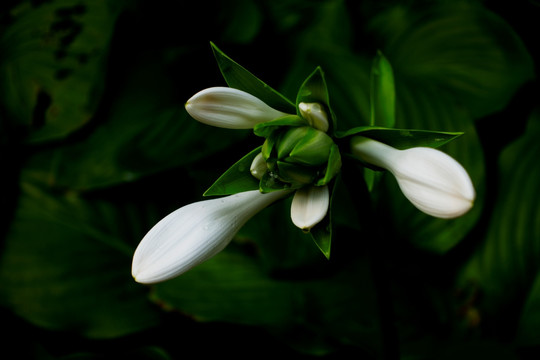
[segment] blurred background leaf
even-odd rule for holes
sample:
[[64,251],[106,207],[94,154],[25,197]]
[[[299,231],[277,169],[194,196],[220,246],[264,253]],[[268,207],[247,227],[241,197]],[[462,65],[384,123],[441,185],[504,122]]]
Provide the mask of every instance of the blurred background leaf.
[[485,236],[465,264],[461,272],[459,282],[462,287],[474,287],[478,295],[472,306],[478,310],[482,329],[503,341],[509,341],[518,332],[517,341],[528,346],[538,345],[539,324],[538,317],[538,292],[536,282],[540,252],[540,234],[539,221],[540,217],[539,198],[540,167],[538,165],[540,150],[537,139],[540,134],[540,121],[537,110],[529,121],[529,125],[524,135],[505,148],[501,154],[499,164],[499,176],[497,200]]
[[122,219],[121,211],[136,214],[128,203],[124,208],[105,202],[89,201],[68,193],[63,196],[53,196],[26,182],[23,186],[15,219],[7,236],[0,266],[0,295],[2,305],[10,307],[14,312],[35,324],[50,329],[73,330],[90,337],[110,338],[131,333],[155,325],[159,316],[144,298],[144,289],[126,281],[132,251],[132,247],[119,239],[120,230],[132,230],[118,225],[138,219]]
[[104,66],[117,15],[122,8],[124,2],[101,0],[97,1],[58,0],[35,6],[28,0],[11,9],[11,25],[3,32],[1,40],[1,92],[9,118],[28,133],[28,142],[41,142],[66,136],[89,121],[97,107],[104,85],[106,70]]

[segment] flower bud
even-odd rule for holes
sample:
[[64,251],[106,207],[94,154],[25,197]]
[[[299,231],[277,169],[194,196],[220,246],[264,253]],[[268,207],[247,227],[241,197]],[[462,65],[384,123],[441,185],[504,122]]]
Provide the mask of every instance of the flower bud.
[[321,130],[319,131],[327,132],[329,127],[328,117],[325,111],[322,106],[318,103],[307,103],[301,102],[298,106],[301,114],[303,118],[307,120],[310,125],[316,129]]
[[236,129],[250,129],[259,123],[268,121],[288,115],[269,106],[261,100],[254,96],[246,92],[237,89],[225,87],[212,87],[201,91],[194,95],[187,101],[185,107],[188,113],[195,119],[205,124],[223,128]]
[[306,186],[296,191],[291,205],[291,218],[294,224],[299,228],[305,231],[308,231],[325,217],[329,207],[329,199],[330,199],[328,186]]
[[328,135],[323,132],[310,127],[305,126],[292,129],[287,132],[281,139],[278,145],[278,158],[283,159],[287,161],[310,166],[319,166],[325,164],[328,160],[328,158],[333,141]]
[[448,155],[436,149],[424,147],[416,147],[404,150],[399,150],[374,140],[359,136],[351,138],[351,151],[353,155],[365,162],[390,171],[395,177],[402,192],[416,207],[427,214],[441,218],[453,218],[463,215],[472,207],[475,197],[475,192],[470,178],[466,171],[458,162]]
[[136,281],[142,283],[153,283],[163,281],[179,275],[214,256],[226,247],[240,228],[253,216],[268,205],[289,194],[289,191],[278,191],[267,194],[262,194],[257,190],[240,193],[221,198],[196,202],[185,206],[175,211],[164,218],[153,227],[142,240],[135,252],[132,265],[132,274]]
[[251,174],[256,178],[256,179],[261,180],[264,174],[267,170],[267,165],[262,153],[261,151],[253,160],[250,169]]

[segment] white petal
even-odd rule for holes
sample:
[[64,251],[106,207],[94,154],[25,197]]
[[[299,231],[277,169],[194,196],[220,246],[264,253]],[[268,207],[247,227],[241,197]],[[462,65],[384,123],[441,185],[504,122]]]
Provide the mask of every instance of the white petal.
[[329,193],[328,186],[316,187],[318,186],[306,186],[298,190],[297,190],[293,198],[291,206],[291,218],[294,224],[299,228],[305,231],[309,230],[321,221],[327,214],[329,206]]
[[299,105],[299,109],[301,114],[308,122],[311,126],[321,131],[327,132],[329,127],[328,117],[326,113],[320,104],[316,103],[305,103],[301,102]]
[[397,162],[392,171],[396,177],[399,185],[404,194],[417,208],[426,213],[439,218],[453,218],[463,215],[472,207],[475,197],[475,191],[466,170],[454,159],[448,155],[436,149],[419,147],[402,151]]
[[386,169],[392,172],[405,196],[420,210],[430,215],[441,218],[453,218],[463,215],[472,207],[476,194],[470,178],[466,171],[455,159],[440,151],[432,148],[418,147],[402,150],[398,150],[389,146],[376,141],[358,136],[353,138],[351,142],[351,150],[354,155],[366,162]]
[[201,91],[196,94],[187,101],[185,107],[189,114],[195,119],[203,123],[217,127],[233,129],[248,129],[252,128],[259,123],[264,122],[288,115],[269,106],[261,100],[254,96],[246,92],[237,89],[226,87],[212,87]]
[[141,241],[134,254],[132,266],[132,274],[136,281],[142,283],[153,283],[166,280],[179,275],[215,255],[225,248],[240,228],[255,214],[276,200],[289,193],[288,191],[278,191],[262,195],[258,190],[254,190],[216,199],[201,201],[187,205],[171,213],[154,226]]

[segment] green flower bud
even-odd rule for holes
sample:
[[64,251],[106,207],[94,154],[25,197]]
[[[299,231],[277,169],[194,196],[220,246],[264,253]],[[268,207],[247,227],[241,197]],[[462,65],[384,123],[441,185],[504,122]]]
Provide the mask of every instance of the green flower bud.
[[267,170],[267,164],[263,157],[263,153],[259,153],[253,160],[250,169],[251,174],[256,178],[256,179],[261,180],[264,174]]
[[327,134],[311,127],[308,127],[305,135],[298,141],[290,152],[287,161],[312,166],[319,166],[325,164],[328,160],[328,159],[333,141]]
[[307,136],[311,128],[307,126],[303,126],[299,127],[295,127],[291,128],[281,135],[278,141],[277,148],[277,159],[283,159],[289,156],[289,155],[295,148],[298,143]]

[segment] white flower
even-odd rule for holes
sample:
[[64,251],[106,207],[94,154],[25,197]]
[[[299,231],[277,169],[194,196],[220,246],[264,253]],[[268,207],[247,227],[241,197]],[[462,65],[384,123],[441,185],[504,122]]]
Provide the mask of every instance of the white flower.
[[185,206],[175,211],[164,218],[153,227],[142,240],[135,252],[132,265],[132,274],[136,281],[142,283],[153,283],[163,281],[179,275],[214,256],[226,247],[241,227],[253,216],[261,210],[291,192],[282,190],[264,194],[254,190],[231,195],[226,197],[196,202]]
[[327,214],[329,206],[329,191],[328,186],[306,186],[296,191],[291,206],[291,218],[294,224],[299,228],[305,231],[308,231],[322,220]]
[[298,106],[301,114],[308,122],[311,126],[321,131],[327,132],[329,127],[328,118],[327,114],[319,103],[307,103],[301,102]]
[[377,141],[356,135],[351,141],[351,150],[354,155],[365,162],[390,171],[395,177],[402,192],[418,209],[430,215],[441,218],[453,218],[463,215],[472,207],[475,197],[475,192],[470,178],[465,169],[455,159],[440,151],[432,148],[422,147],[417,147],[404,150],[399,150]]
[[[196,202],[185,206],[168,215],[154,226],[141,241],[134,254],[132,266],[132,274],[136,281],[142,283],[154,283],[170,279],[183,273],[214,256],[227,246],[241,227],[255,214],[278,199],[291,194],[292,190],[280,190],[263,194],[257,189],[215,199]],[[206,124],[224,128],[239,129],[253,128],[256,124],[289,115],[272,108],[259,99],[245,92],[233,88],[215,87],[203,90],[190,98],[186,104],[186,109],[193,118]],[[328,210],[329,201],[328,186],[316,187],[309,185],[296,191],[291,208],[292,222],[303,230],[308,231],[325,217]],[[268,169],[262,154],[258,154],[251,163],[250,171],[253,176],[260,180]],[[313,120],[319,125],[326,115],[320,107],[308,106]]]
[[195,119],[205,124],[223,128],[236,129],[250,129],[259,123],[268,121],[289,115],[289,114],[274,109],[258,98],[246,92],[237,89],[226,87],[211,87],[203,90],[194,95],[186,102],[185,107],[188,113]]

